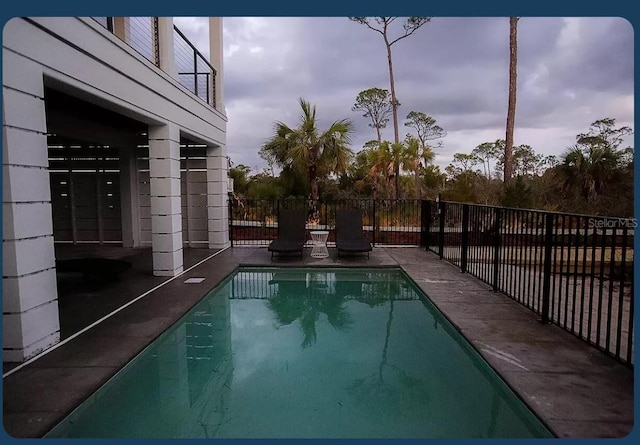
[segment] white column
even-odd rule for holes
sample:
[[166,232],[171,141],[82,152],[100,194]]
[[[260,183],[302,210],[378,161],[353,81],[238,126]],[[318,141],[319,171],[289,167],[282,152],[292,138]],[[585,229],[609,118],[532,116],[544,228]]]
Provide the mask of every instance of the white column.
[[227,176],[228,164],[225,145],[220,147],[207,147],[207,155],[206,159],[207,171],[207,195],[208,227],[209,249],[215,249],[223,248],[230,245],[229,239],[228,220],[228,178]]
[[159,61],[159,67],[173,78],[178,79],[174,55],[174,40],[173,17],[158,17],[158,39]]
[[221,17],[209,17],[210,56],[209,54],[210,63],[216,71],[215,84],[215,108],[222,113],[226,113],[224,107],[223,84],[223,23]]
[[4,56],[16,59],[4,64],[3,73],[3,287],[2,293],[3,311],[3,362],[22,362],[59,342],[60,334],[57,298],[51,200],[48,167],[46,127],[42,72],[38,66],[25,59],[17,59],[5,51]]
[[183,257],[180,182],[180,136],[179,129],[174,123],[165,125],[149,127],[149,154],[151,214],[153,263],[154,276],[174,276],[183,271]]

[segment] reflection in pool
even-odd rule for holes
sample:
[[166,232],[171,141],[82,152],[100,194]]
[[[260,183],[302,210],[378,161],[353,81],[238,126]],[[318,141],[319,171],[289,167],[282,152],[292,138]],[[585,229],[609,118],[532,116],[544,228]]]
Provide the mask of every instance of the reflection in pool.
[[412,438],[551,437],[549,432],[509,389],[399,269],[324,269],[241,268],[200,301],[194,308],[47,435],[51,437],[260,438]]

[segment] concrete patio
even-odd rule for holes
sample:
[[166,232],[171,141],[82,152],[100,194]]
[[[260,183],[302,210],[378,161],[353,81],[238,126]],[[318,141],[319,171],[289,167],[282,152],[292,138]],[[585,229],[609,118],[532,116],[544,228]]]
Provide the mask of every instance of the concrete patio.
[[[185,249],[185,273],[170,280],[152,276],[148,269],[149,251],[128,249],[128,258],[134,266],[122,275],[118,282],[93,293],[90,300],[65,302],[66,308],[61,310],[63,343],[25,365],[6,364],[3,389],[4,425],[6,432],[14,437],[41,437],[178,319],[214,286],[241,265],[402,267],[439,309],[558,438],[621,438],[630,433],[634,422],[634,371],[610,358],[556,326],[542,324],[536,315],[504,295],[492,292],[488,286],[418,247],[396,248],[375,247],[370,258],[362,256],[335,258],[335,251],[330,249],[330,258],[312,259],[307,248],[302,260],[297,258],[272,260],[266,247],[236,247],[217,252],[204,249]],[[104,318],[110,312],[140,296],[145,295],[111,316]],[[201,276],[205,281],[187,285],[185,279]]]

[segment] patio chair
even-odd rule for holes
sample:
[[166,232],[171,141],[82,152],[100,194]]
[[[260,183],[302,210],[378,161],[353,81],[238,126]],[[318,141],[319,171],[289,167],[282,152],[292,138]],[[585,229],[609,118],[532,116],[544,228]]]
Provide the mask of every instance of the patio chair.
[[358,209],[343,209],[341,210],[336,210],[336,248],[338,257],[340,257],[340,253],[348,253],[352,254],[367,253],[367,258],[372,250],[372,245],[364,238],[362,218],[362,212]]
[[303,248],[306,241],[306,215],[307,213],[305,209],[280,209],[278,217],[278,238],[269,244],[268,249],[271,253],[272,260],[275,253],[282,255],[299,253],[301,258],[303,255]]

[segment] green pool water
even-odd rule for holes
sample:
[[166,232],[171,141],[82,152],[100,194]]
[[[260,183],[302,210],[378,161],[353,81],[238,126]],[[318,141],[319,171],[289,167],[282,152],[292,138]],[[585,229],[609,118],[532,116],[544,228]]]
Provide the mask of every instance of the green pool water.
[[553,436],[448,322],[400,269],[340,269],[240,268],[204,298],[198,304],[51,431],[46,437],[173,438],[522,438]]

